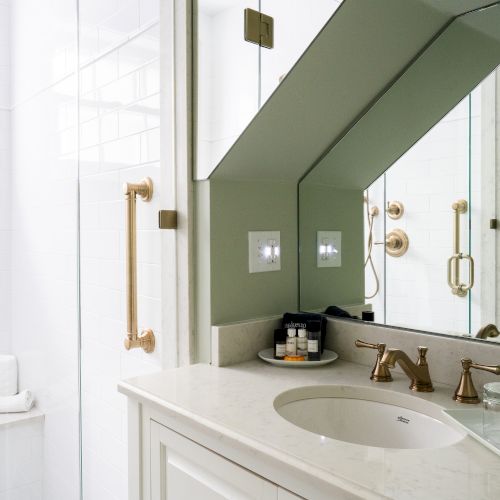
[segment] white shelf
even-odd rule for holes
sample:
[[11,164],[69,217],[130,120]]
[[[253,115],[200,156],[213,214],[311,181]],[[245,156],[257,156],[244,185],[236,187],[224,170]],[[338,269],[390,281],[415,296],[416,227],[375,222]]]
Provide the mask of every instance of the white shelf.
[[31,420],[40,419],[44,419],[44,414],[36,407],[27,412],[9,413],[0,413],[0,427],[6,425],[10,425]]

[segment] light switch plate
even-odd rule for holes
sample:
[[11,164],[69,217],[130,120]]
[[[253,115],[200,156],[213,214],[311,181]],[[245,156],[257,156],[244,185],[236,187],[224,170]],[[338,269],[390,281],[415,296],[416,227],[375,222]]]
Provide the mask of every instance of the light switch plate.
[[317,267],[321,268],[324,267],[341,267],[341,231],[317,231]]
[[248,233],[249,251],[249,273],[256,273],[281,270],[280,259],[281,250],[280,243],[280,231],[251,231]]

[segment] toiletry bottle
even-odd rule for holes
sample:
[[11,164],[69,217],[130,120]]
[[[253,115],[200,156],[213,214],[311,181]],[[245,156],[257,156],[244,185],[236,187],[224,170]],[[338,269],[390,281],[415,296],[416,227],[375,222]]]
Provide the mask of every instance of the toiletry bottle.
[[321,345],[321,326],[320,321],[310,321],[308,327],[307,335],[307,339],[308,361],[320,361]]
[[308,347],[307,330],[305,329],[298,329],[297,344],[297,355],[301,355],[305,357],[305,359],[307,359]]
[[287,332],[286,347],[286,355],[289,356],[293,356],[297,355],[297,344],[296,329],[294,328],[288,328]]
[[285,329],[276,329],[274,332],[274,342],[275,346],[274,357],[276,359],[283,360],[286,354],[286,345],[287,333]]
[[375,318],[375,315],[373,311],[362,311],[362,320],[365,321],[369,321],[374,322]]

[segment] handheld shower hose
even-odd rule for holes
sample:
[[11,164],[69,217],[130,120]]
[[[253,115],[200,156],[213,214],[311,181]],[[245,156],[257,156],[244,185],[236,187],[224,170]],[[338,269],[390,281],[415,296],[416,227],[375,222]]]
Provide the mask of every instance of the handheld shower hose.
[[378,207],[374,206],[370,208],[369,203],[368,191],[365,196],[366,214],[368,225],[367,255],[364,265],[365,269],[368,264],[369,264],[372,270],[375,280],[375,292],[370,295],[365,295],[365,299],[369,299],[374,298],[378,294],[380,287],[380,283],[378,275],[374,265],[372,257],[373,241],[373,232],[374,218],[379,215],[379,211]]

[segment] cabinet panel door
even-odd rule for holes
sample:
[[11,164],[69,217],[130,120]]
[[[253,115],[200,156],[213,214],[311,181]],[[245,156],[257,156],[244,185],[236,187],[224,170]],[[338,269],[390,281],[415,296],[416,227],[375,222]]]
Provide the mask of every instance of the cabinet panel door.
[[155,500],[191,500],[195,499],[212,500],[230,499],[235,500],[278,500],[278,490],[277,486],[211,451],[153,421],[151,425],[151,498]]

